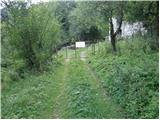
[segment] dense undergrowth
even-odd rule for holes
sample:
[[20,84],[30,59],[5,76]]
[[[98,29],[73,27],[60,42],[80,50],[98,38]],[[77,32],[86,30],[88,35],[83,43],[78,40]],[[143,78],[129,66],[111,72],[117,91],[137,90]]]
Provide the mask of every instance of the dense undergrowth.
[[48,71],[44,71],[40,73],[36,73],[35,75],[28,73],[24,74],[24,79],[19,79],[19,81],[9,81],[2,91],[1,102],[2,102],[1,107],[2,110],[1,117],[6,119],[10,118],[50,118],[53,111],[54,103],[54,98],[59,94],[58,91],[59,88],[57,80],[59,80],[56,76],[57,72],[61,72],[61,66],[62,66],[60,57],[58,57],[54,59],[54,63],[50,63],[50,68]]
[[65,88],[66,97],[65,102],[62,102],[67,105],[64,108],[62,118],[79,118],[83,119],[94,118],[123,118],[123,114],[118,106],[108,99],[110,98],[105,98],[103,95],[102,89],[99,86],[97,82],[98,82],[90,73],[87,69],[87,68],[84,62],[79,60],[71,60],[73,61],[68,64],[68,70],[69,68],[67,79],[66,90]]
[[95,55],[96,56],[90,55],[90,62],[89,62],[92,67],[98,75],[102,82],[103,86],[109,94],[113,99],[115,101],[121,105],[124,109],[126,113],[126,118],[158,118],[159,105],[158,100],[158,90],[159,86],[158,73],[158,52],[151,50],[151,48],[148,44],[144,44],[144,39],[142,38],[136,38],[131,40],[125,41],[119,41],[118,44],[119,52],[115,55],[111,54],[110,49],[111,48],[105,44],[107,43],[102,43],[101,46],[100,52]]

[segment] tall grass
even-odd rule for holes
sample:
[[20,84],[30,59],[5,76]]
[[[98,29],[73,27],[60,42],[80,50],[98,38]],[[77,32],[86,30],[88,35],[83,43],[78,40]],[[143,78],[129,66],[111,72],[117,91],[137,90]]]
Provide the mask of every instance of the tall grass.
[[158,75],[159,72],[158,67],[158,52],[154,50],[152,50],[151,46],[146,42],[144,38],[133,38],[132,40],[120,41],[117,43],[119,51],[118,50],[117,55],[113,55],[110,51],[110,46],[104,47],[107,43],[102,43],[101,45],[103,49],[100,53],[95,55],[95,56],[90,55],[90,62],[89,62],[98,75],[101,79],[103,86],[109,94],[113,99],[115,101],[123,107],[126,113],[126,118],[158,118],[158,103],[159,105],[158,98],[158,88],[159,84]]

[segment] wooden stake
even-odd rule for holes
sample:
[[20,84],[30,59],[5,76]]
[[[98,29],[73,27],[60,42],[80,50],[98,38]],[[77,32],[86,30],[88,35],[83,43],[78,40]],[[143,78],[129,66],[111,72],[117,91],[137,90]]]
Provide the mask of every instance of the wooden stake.
[[66,58],[68,58],[67,49],[67,45],[66,48]]

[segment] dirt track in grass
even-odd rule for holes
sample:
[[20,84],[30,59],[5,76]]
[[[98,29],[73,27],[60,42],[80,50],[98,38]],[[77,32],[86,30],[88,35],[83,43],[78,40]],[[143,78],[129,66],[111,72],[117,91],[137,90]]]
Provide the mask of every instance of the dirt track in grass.
[[[86,56],[84,51],[80,52],[80,58],[74,59],[66,59],[65,58],[63,67],[57,74],[57,79],[59,79],[59,94],[55,99],[55,104],[53,112],[53,117],[51,118],[107,118],[105,119],[114,118],[123,118],[124,114],[119,106],[113,102],[111,98],[107,95],[106,91],[103,89],[102,84],[94,72],[86,62]],[[82,86],[83,84],[83,87],[79,87]]]

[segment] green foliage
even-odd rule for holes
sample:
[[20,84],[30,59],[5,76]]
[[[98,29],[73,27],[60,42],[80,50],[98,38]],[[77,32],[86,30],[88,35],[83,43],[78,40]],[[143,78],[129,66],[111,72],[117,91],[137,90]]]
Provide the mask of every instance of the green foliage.
[[158,54],[150,50],[148,45],[146,45],[147,47],[142,46],[144,41],[140,41],[139,39],[133,39],[133,41],[120,41],[119,43],[120,49],[123,54],[119,55],[106,54],[105,56],[100,54],[90,58],[91,64],[94,69],[101,79],[102,81],[103,86],[109,94],[113,99],[115,101],[123,107],[126,113],[126,117],[129,118],[158,118],[158,88],[159,84],[158,79]]
[[[90,63],[100,78],[102,83],[103,87],[117,104],[112,104],[109,98],[107,101],[103,93],[103,88],[97,87],[98,83],[82,61],[72,61],[73,63],[69,62],[68,75],[65,82],[67,86],[64,88],[66,93],[63,101],[65,109],[64,110],[63,117],[70,118],[119,118],[123,116],[119,108],[123,108],[126,114],[125,118],[158,118],[158,89],[159,85],[158,78],[158,53],[155,51],[158,50],[158,29],[159,24],[158,19],[158,1],[135,2],[131,1],[125,2],[104,1],[84,2],[65,1],[31,4],[30,1],[9,1],[7,2],[3,1],[5,7],[2,11],[1,33],[2,55],[1,63],[2,83],[2,118],[50,118],[53,111],[53,105],[56,109],[54,102],[58,102],[55,98],[59,94],[61,83],[64,84],[63,77],[64,77],[65,69],[61,68],[57,71],[60,65],[64,65],[61,62],[66,51],[64,49],[60,51],[60,55],[52,55],[61,47],[68,42],[70,43],[79,40],[89,40],[93,42],[106,36],[108,32],[109,17],[110,18],[116,17],[119,21],[123,13],[126,21],[133,22],[142,22],[145,28],[152,34],[151,37],[145,36],[137,38],[131,38],[126,40],[122,40],[117,42],[118,47],[116,55],[111,54],[111,46],[107,43],[101,43],[98,55],[90,57]],[[75,56],[75,51],[70,49],[68,56],[72,57]],[[80,49],[76,51],[78,56],[83,49]],[[117,106],[118,103],[121,107]]]
[[133,1],[135,2],[130,1],[128,2],[127,2],[125,18],[127,18],[125,19],[131,22],[140,21],[144,22],[146,25],[153,24],[153,22],[156,18],[156,13],[158,16],[157,11],[158,13],[157,9],[157,6],[156,6],[158,2],[156,1],[149,1],[139,2]]
[[68,63],[68,73],[66,77],[66,84],[65,93],[66,93],[63,101],[65,101],[63,106],[65,106],[62,111],[63,112],[62,117],[63,118],[109,118],[122,118],[123,116],[123,114],[118,106],[111,101],[110,100],[109,98],[105,98],[102,88],[99,87],[98,80],[94,77],[96,76],[91,75],[91,74],[86,65],[83,61],[77,60],[73,60]]
[[[3,119],[9,119],[30,118],[42,118],[46,119],[47,118],[51,118],[52,116],[53,109],[56,96],[59,94],[59,86],[60,78],[57,77],[58,73],[63,70],[60,64],[55,67],[55,63],[50,64],[50,65],[53,69],[42,74],[30,75],[30,73],[25,73],[25,79],[20,79],[19,81],[15,82],[9,82],[8,84],[3,90],[1,98],[2,105],[1,106],[2,112],[1,114]],[[60,58],[58,56],[57,61],[61,62]]]
[[73,10],[69,16],[70,27],[70,31],[71,37],[77,40],[88,40],[93,41],[100,38],[105,35],[103,31],[105,31],[107,29],[107,25],[104,24],[104,19],[100,16],[99,12],[97,12],[95,8],[96,8],[96,2],[77,2],[76,8],[74,9]]
[[[97,112],[99,112],[95,109],[92,109],[95,103],[94,104],[94,100],[96,96],[93,96],[93,89],[92,91],[91,86],[88,82],[89,77],[87,75],[84,70],[83,63],[84,62],[78,61],[74,61],[74,62],[69,64],[70,66],[70,70],[68,74],[69,75],[67,81],[68,79],[67,90],[68,97],[67,100],[67,107],[66,109],[68,110],[66,115],[65,113],[65,117],[68,118],[95,118],[97,116]],[[75,70],[76,67],[76,72]]]
[[56,9],[55,14],[58,19],[59,23],[60,21],[61,27],[61,32],[60,30],[61,34],[61,37],[62,41],[66,42],[71,41],[70,38],[69,31],[70,27],[69,18],[70,12],[74,9],[75,5],[75,2],[73,1],[60,1],[56,2]]
[[125,20],[126,20],[132,23],[135,22],[142,22],[144,27],[147,29],[148,34],[154,38],[155,43],[156,47],[154,48],[158,48],[158,43],[159,29],[158,25],[159,27],[159,5],[158,1],[149,1],[141,2],[133,1],[135,2],[130,1],[128,2],[127,3],[127,4],[125,12]]
[[6,6],[7,12],[7,20],[2,22],[2,37],[3,35],[2,42],[2,72],[2,77],[3,81],[8,81],[9,79],[16,80],[17,80],[24,75],[22,75],[25,70],[42,71],[43,71],[47,64],[51,59],[52,56],[54,52],[55,46],[58,46],[60,43],[59,38],[60,34],[60,26],[58,21],[54,15],[55,9],[55,4],[51,2],[52,3],[44,3],[36,5],[32,5],[28,7],[26,6],[30,3],[20,2],[13,2],[15,1],[8,3],[11,7]]

